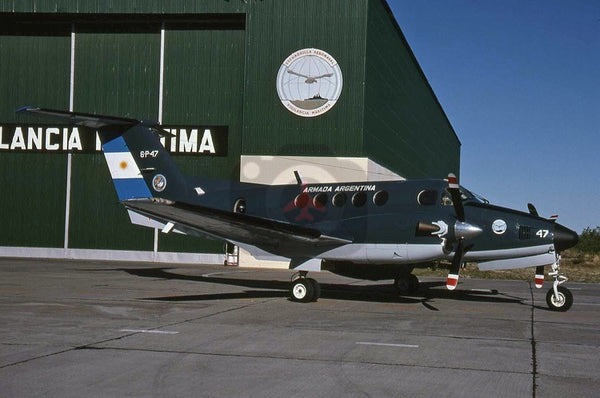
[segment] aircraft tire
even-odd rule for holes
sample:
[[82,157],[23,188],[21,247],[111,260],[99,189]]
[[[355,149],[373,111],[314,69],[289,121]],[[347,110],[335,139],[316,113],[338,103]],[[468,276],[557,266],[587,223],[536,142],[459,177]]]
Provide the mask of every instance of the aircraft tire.
[[558,286],[559,301],[554,296],[554,292],[553,288],[549,289],[546,296],[546,301],[549,308],[554,311],[564,312],[568,311],[571,307],[573,303],[573,296],[569,289],[563,286]]
[[316,302],[319,298],[321,293],[321,289],[319,284],[315,279],[311,278],[307,278],[307,281],[310,282],[313,288],[313,296],[311,301]]
[[306,303],[307,302],[313,301],[314,293],[314,289],[313,285],[310,281],[305,278],[298,278],[292,282],[290,293],[291,300],[293,301]]
[[417,277],[413,274],[409,274],[408,276],[409,284],[409,293],[413,294],[418,292],[419,288],[419,281]]
[[417,292],[419,288],[419,283],[418,279],[415,275],[411,274],[402,275],[397,277],[394,282],[394,286],[398,294],[403,295],[408,295],[413,294]]

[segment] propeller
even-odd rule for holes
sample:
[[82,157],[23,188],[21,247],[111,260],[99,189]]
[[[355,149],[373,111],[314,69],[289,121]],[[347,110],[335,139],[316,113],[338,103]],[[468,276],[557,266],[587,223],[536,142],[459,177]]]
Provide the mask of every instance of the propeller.
[[447,190],[451,197],[456,219],[453,225],[449,225],[442,220],[430,223],[423,222],[419,222],[416,227],[415,236],[429,236],[436,235],[441,238],[444,252],[448,254],[451,253],[454,245],[454,254],[452,257],[452,263],[450,267],[446,285],[449,290],[454,290],[458,283],[460,269],[463,263],[465,253],[470,250],[473,245],[465,245],[465,240],[471,239],[484,232],[480,227],[466,222],[465,212],[457,177],[451,173],[448,176],[448,186]]
[[455,174],[451,173],[447,177],[448,183],[447,189],[451,196],[453,205],[457,220],[453,227],[454,238],[457,242],[447,280],[446,287],[450,290],[454,290],[458,283],[459,275],[465,254],[473,245],[465,247],[464,240],[473,238],[482,233],[483,231],[480,227],[466,222],[465,213],[462,197],[458,180]]

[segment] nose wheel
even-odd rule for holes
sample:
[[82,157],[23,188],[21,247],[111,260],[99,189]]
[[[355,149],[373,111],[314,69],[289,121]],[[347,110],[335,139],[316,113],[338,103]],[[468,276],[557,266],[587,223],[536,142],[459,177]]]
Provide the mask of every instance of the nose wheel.
[[563,286],[558,286],[556,293],[553,288],[548,291],[546,297],[546,301],[549,308],[554,311],[564,312],[571,308],[573,302],[573,298],[572,294],[569,289]]
[[568,279],[564,274],[560,273],[560,261],[561,257],[558,253],[555,261],[552,265],[552,272],[547,273],[554,278],[553,287],[547,292],[546,301],[549,308],[554,311],[565,312],[569,310],[573,303],[573,295],[567,287],[561,285],[568,281]]

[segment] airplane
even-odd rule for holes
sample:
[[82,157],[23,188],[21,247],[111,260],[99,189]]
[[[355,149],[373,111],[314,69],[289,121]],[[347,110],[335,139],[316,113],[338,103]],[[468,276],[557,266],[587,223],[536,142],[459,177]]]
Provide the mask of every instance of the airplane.
[[459,185],[455,174],[449,174],[447,179],[415,179],[391,181],[359,181],[351,183],[308,183],[295,171],[297,184],[267,185],[189,176],[183,174],[160,142],[160,137],[171,134],[157,123],[127,118],[63,111],[25,106],[15,112],[58,118],[78,126],[85,126],[97,130],[118,198],[128,212],[132,223],[159,229],[164,233],[174,232],[223,240],[243,248],[258,258],[277,256],[289,259],[289,268],[296,271],[291,279],[290,299],[300,302],[315,302],[321,293],[318,282],[307,276],[309,271],[328,271],[340,275],[369,280],[394,279],[394,285],[400,294],[411,294],[417,292],[419,281],[412,272],[415,267],[428,266],[430,261],[445,260],[450,262],[446,285],[449,290],[455,290],[465,261],[476,262],[480,270],[493,270],[535,267],[535,287],[541,288],[544,281],[544,267],[549,266],[553,284],[545,297],[549,308],[555,311],[567,311],[573,304],[572,292],[563,285],[568,279],[560,270],[560,253],[578,243],[577,233],[557,223],[555,217],[542,218],[532,204],[528,204],[528,213],[494,205]]

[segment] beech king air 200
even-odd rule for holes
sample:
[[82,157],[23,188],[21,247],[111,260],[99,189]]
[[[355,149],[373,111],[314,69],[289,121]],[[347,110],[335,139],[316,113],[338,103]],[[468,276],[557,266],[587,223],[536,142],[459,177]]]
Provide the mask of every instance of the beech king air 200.
[[126,118],[68,112],[30,107],[24,107],[16,111],[59,118],[76,125],[97,129],[118,198],[127,210],[133,223],[161,229],[163,233],[175,232],[221,239],[242,247],[257,257],[272,255],[289,258],[289,268],[297,271],[292,278],[290,292],[292,300],[303,302],[317,301],[320,293],[319,283],[306,275],[310,271],[327,270],[337,274],[371,280],[395,279],[394,285],[402,293],[416,292],[419,281],[412,273],[413,268],[435,260],[447,260],[451,263],[446,284],[448,289],[455,290],[464,261],[477,262],[480,270],[493,270],[535,267],[535,286],[541,289],[544,279],[544,267],[549,266],[553,284],[546,297],[549,309],[566,312],[573,303],[572,293],[562,284],[568,280],[560,271],[560,252],[575,245],[579,239],[576,233],[550,219],[540,217],[533,205],[528,204],[529,213],[496,206],[460,186],[452,173],[445,179],[423,179],[373,182],[306,184],[296,172],[297,184],[275,186],[186,176],[181,172],[160,142],[160,136],[171,134],[157,124]]

